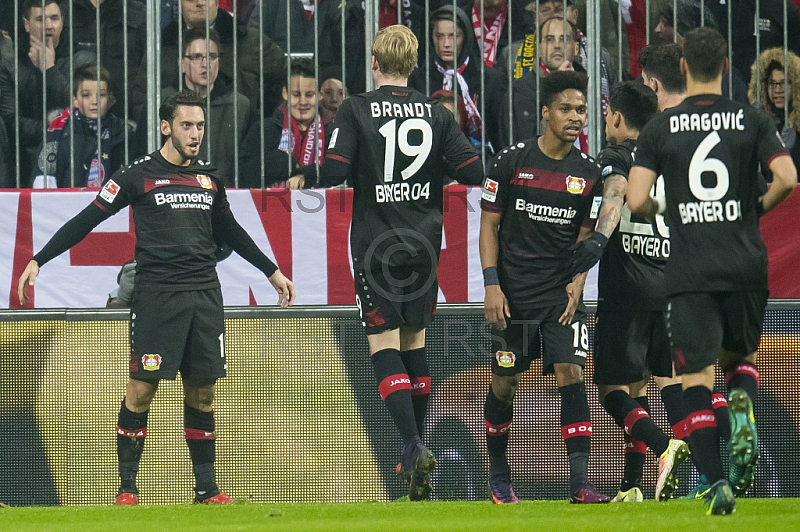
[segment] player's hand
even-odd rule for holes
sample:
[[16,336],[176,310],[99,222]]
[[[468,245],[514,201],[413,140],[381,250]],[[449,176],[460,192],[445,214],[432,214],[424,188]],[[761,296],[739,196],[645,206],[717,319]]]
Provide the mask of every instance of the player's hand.
[[506,318],[510,318],[510,307],[507,299],[499,285],[490,285],[485,288],[485,295],[484,308],[485,318],[490,327],[502,330],[506,329]]
[[293,305],[296,295],[292,281],[285,277],[280,270],[276,270],[269,278],[270,282],[276,290],[279,296],[278,305],[283,308]]
[[572,276],[585,272],[592,268],[601,259],[605,247],[609,239],[603,234],[595,231],[589,238],[573,245],[571,248],[573,252],[571,261],[570,274]]
[[582,294],[587,275],[585,272],[574,277],[572,282],[567,285],[566,290],[568,297],[568,304],[558,321],[561,324],[565,326],[570,326]]
[[294,190],[299,190],[304,188],[305,180],[304,175],[300,174],[295,176],[290,177],[286,183],[287,188]]
[[35,284],[35,280],[38,275],[39,271],[38,263],[34,260],[30,260],[19,280],[18,287],[18,294],[20,305],[24,306],[27,302],[26,289],[28,285],[32,286]]

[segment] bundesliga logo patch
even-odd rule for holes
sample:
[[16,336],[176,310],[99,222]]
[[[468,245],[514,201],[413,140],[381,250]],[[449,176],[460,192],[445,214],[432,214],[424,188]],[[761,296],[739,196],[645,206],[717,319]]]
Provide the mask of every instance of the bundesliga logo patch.
[[142,365],[144,370],[149,371],[156,371],[160,369],[162,359],[161,355],[157,354],[145,354],[142,358]]
[[207,175],[201,174],[197,174],[196,178],[201,187],[205,189],[211,189],[212,187],[212,183],[210,179]]
[[491,202],[495,202],[498,188],[498,182],[491,179],[487,178],[485,182],[482,194],[482,199]]
[[582,178],[571,176],[567,176],[566,181],[566,186],[569,193],[578,195],[582,194],[586,186],[586,180]]
[[504,351],[496,351],[496,359],[500,367],[510,368],[514,367],[516,359],[514,352]]
[[101,198],[109,203],[113,203],[114,200],[120,189],[119,185],[113,180],[109,180],[102,189],[100,193]]

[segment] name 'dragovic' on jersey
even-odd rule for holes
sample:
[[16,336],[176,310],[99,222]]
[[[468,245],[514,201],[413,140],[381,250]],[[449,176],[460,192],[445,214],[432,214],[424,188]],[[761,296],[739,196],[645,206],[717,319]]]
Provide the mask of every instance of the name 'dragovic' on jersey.
[[98,207],[113,214],[130,204],[133,214],[136,236],[135,254],[137,262],[135,286],[138,291],[173,291],[196,290],[219,287],[216,271],[215,244],[213,237],[212,223],[215,217],[224,214],[230,209],[224,189],[212,166],[198,161],[187,166],[176,166],[167,161],[157,151],[137,160],[129,166],[118,171],[107,181],[94,201]]
[[374,268],[383,262],[393,267],[435,266],[441,246],[443,199],[443,181],[447,166],[456,170],[478,159],[474,149],[458,127],[451,113],[441,105],[409,87],[383,86],[377,90],[348,98],[338,111],[326,158],[352,164],[354,196],[351,236],[352,257],[355,263],[364,262],[370,254],[368,267]]
[[548,157],[539,149],[537,138],[507,148],[497,155],[489,167],[482,194],[481,206],[483,210],[504,215],[500,223],[498,267],[502,289],[509,300],[515,307],[536,307],[566,304],[568,298],[565,289],[570,280],[569,265],[572,254],[570,247],[576,242],[582,225],[594,225],[601,198],[601,172],[595,161],[573,147],[563,160],[555,160]]
[[[600,262],[598,286],[598,305],[612,310],[665,310],[667,302],[664,281],[664,269],[670,253],[669,230],[661,214],[652,219],[632,214],[625,203],[622,208],[619,224],[610,238]],[[636,142],[629,138],[620,143],[610,145],[598,154],[597,160],[605,180],[612,175],[619,175],[627,179],[635,157]],[[663,177],[659,177],[654,188],[663,196]]]
[[637,142],[636,163],[664,176],[667,205],[666,217],[671,237],[671,251],[665,272],[668,294],[700,291],[767,290],[767,260],[766,249],[758,230],[757,202],[759,194],[758,169],[768,167],[773,158],[788,153],[770,120],[759,110],[733,102],[716,95],[699,95],[688,98],[678,106],[656,116],[645,126]]

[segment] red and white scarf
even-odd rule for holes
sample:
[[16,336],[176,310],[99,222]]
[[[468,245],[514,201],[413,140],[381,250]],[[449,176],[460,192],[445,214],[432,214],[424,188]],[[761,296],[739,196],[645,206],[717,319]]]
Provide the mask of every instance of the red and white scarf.
[[281,104],[281,109],[283,113],[283,126],[282,133],[279,145],[280,150],[290,154],[297,162],[299,166],[307,166],[315,163],[315,154],[314,150],[316,145],[320,163],[322,163],[324,156],[324,127],[318,112],[313,123],[303,134],[299,129],[298,121],[291,119],[291,138],[289,134],[289,120],[288,106],[286,102]]
[[[488,68],[494,66],[502,30],[506,20],[508,11],[508,4],[505,4],[501,12],[495,18],[488,30],[484,33],[480,19],[480,9],[473,4],[472,17],[475,35],[477,40],[482,46],[484,62]],[[484,23],[489,22],[484,16]]]
[[480,134],[482,120],[478,109],[476,103],[473,99],[466,81],[462,74],[470,61],[468,56],[465,61],[456,70],[452,68],[446,69],[441,66],[438,61],[434,61],[436,68],[443,76],[443,81],[442,90],[453,90],[453,77],[456,77],[459,87],[459,91],[467,111],[468,134]]

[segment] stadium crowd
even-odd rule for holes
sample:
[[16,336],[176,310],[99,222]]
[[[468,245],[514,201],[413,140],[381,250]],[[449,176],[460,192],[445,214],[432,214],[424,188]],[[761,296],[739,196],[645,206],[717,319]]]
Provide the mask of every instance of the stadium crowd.
[[[325,159],[323,141],[343,97],[366,90],[365,7],[359,2],[344,5],[331,0],[188,0],[160,2],[161,52],[159,73],[147,60],[146,2],[114,0],[76,0],[71,4],[53,0],[2,1],[0,48],[0,187],[97,187],[121,165],[147,153],[148,126],[147,113],[148,83],[156,78],[162,99],[186,86],[207,97],[209,130],[201,154],[221,170],[229,187],[251,188],[290,186]],[[540,83],[550,72],[564,70],[591,72],[589,38],[586,1],[432,0],[378,0],[378,27],[401,23],[413,30],[419,42],[418,65],[410,80],[411,86],[436,99],[451,99],[450,107],[466,137],[487,157],[514,143],[542,132]],[[783,0],[763,0],[758,4],[760,35],[750,33],[756,13],[756,2],[736,2],[729,8],[725,1],[701,0],[601,0],[595,8],[599,11],[600,77],[597,82],[604,117],[612,87],[626,79],[641,79],[638,52],[647,44],[681,43],[684,33],[701,25],[717,28],[732,39],[731,76],[723,78],[723,91],[736,101],[753,104],[772,114],[796,160],[800,149],[796,140],[799,119],[793,106],[800,40],[800,0],[787,0],[788,68],[784,68]],[[97,64],[98,47],[105,114],[88,120],[80,112],[77,89],[86,77],[81,67]],[[292,81],[300,70],[316,85],[302,98]],[[585,152],[589,151],[587,127],[576,144]],[[316,141],[318,150],[307,148]]]

